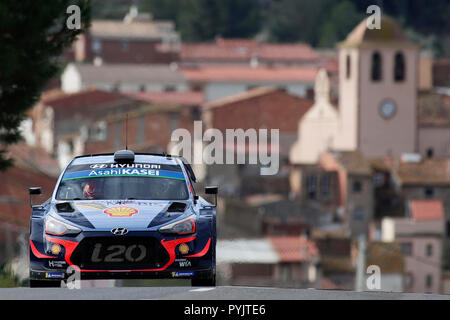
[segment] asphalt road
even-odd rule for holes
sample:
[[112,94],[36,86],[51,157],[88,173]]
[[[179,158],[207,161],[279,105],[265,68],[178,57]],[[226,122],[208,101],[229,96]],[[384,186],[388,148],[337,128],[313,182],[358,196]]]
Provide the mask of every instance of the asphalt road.
[[287,289],[273,288],[221,286],[219,287],[202,288],[186,287],[126,287],[104,288],[84,288],[78,289],[56,288],[4,288],[0,289],[0,300],[412,300],[450,300],[450,296],[441,295],[374,292],[358,292],[327,290],[305,289]]

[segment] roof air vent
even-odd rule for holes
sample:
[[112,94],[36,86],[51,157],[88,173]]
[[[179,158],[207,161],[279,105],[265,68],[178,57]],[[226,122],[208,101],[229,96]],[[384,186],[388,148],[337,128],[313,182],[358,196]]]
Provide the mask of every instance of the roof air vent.
[[114,161],[120,163],[134,162],[135,156],[134,152],[130,150],[119,150],[114,153]]

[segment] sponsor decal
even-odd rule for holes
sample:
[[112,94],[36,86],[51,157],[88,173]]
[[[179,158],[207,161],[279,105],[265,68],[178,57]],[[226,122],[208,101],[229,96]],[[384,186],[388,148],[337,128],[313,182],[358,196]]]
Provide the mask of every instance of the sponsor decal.
[[108,164],[94,164],[89,166],[91,167],[89,168],[94,169],[100,169],[107,168],[108,166]]
[[105,177],[132,176],[139,177],[162,178],[184,180],[184,176],[182,172],[170,171],[151,169],[92,169],[83,171],[69,172],[64,174],[63,181],[77,179],[91,178],[100,177]]
[[63,279],[64,277],[64,273],[52,273],[49,272],[45,273],[45,278],[52,278]]
[[103,163],[101,164],[94,164],[90,165],[91,170],[92,169],[100,169],[109,168],[113,169],[124,168],[128,168],[135,169],[133,168],[140,169],[161,169],[161,165],[159,164],[139,163],[126,164],[112,163],[107,164]]
[[186,259],[177,259],[174,261],[178,262],[180,268],[181,267],[191,267],[192,265],[190,261]]
[[48,266],[51,268],[65,268],[67,264],[65,261],[57,261],[51,260],[53,261],[48,261]]
[[105,213],[112,217],[129,217],[133,215],[138,213],[138,210],[130,207],[114,207],[104,210],[104,214]]
[[53,244],[51,248],[51,253],[54,255],[58,255],[61,251],[61,246],[57,244]]
[[182,272],[172,272],[172,276],[173,278],[182,277],[193,277],[195,273],[192,271],[186,271]]
[[189,247],[186,243],[182,243],[178,248],[181,254],[187,254],[189,251]]

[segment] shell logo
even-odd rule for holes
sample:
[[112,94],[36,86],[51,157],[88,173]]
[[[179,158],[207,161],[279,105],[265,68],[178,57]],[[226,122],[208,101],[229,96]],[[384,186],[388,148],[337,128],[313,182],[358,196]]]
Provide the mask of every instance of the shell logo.
[[112,217],[129,217],[133,215],[138,213],[138,210],[128,207],[114,207],[104,210],[104,214],[105,213]]
[[183,243],[179,246],[179,250],[181,254],[187,254],[189,251],[189,246],[187,244]]

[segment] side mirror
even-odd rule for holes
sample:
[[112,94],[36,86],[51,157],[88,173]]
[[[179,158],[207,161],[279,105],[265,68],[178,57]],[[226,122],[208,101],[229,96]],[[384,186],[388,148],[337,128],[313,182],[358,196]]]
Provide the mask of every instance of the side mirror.
[[205,188],[205,194],[210,195],[210,194],[215,195],[215,201],[214,205],[216,208],[217,204],[217,200],[218,188],[217,186],[208,186],[206,187]]
[[217,195],[218,193],[218,187],[216,186],[209,186],[205,187],[205,194],[212,194]]
[[31,187],[29,188],[30,202],[30,206],[33,207],[32,198],[32,196],[41,195],[42,193],[42,188],[40,187]]

